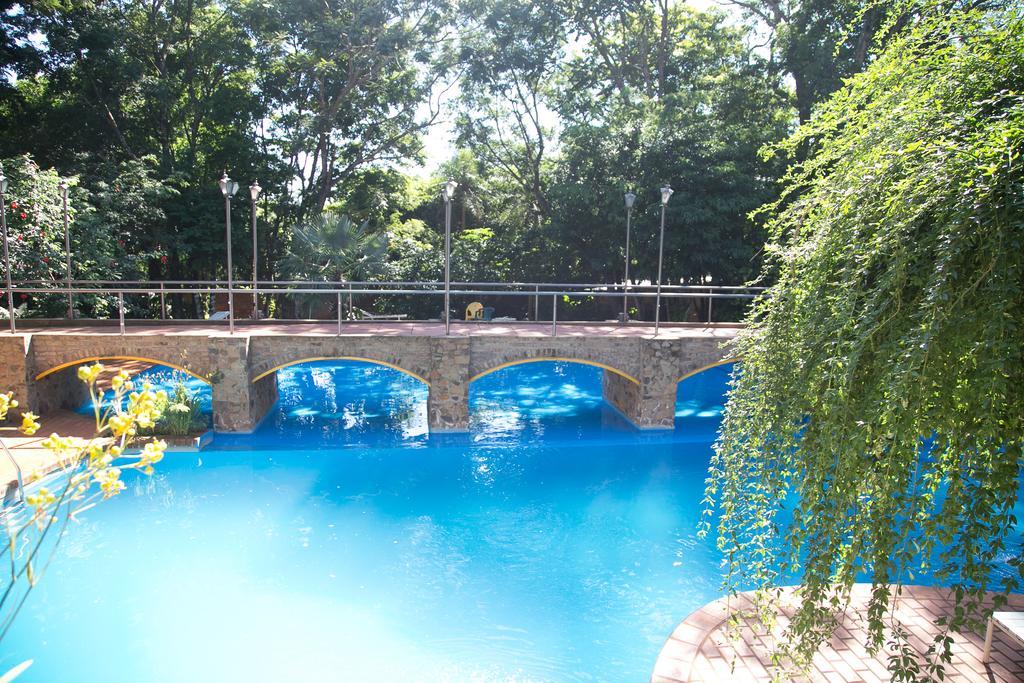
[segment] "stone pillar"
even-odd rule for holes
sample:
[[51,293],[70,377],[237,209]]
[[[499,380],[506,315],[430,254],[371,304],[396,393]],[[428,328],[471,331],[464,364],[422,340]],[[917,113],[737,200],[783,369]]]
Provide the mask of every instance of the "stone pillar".
[[679,344],[669,340],[643,339],[640,349],[641,361],[640,366],[639,385],[615,373],[605,370],[603,380],[603,394],[606,401],[617,409],[639,429],[674,429],[678,351]]
[[31,335],[17,334],[13,335],[0,333],[0,393],[12,392],[22,408],[11,411],[9,418],[19,416],[22,411],[30,411],[39,412],[36,397],[34,378],[32,374],[31,351]]
[[466,432],[469,426],[468,401],[470,350],[471,338],[438,337],[430,339],[430,373],[427,379],[430,383],[428,401],[428,422],[431,432]]
[[636,426],[639,422],[640,392],[639,385],[614,372],[604,369],[602,381],[603,396],[606,402],[615,408],[631,422]]
[[276,374],[272,374],[252,384],[249,357],[249,336],[216,335],[210,337],[210,354],[213,371],[212,403],[215,430],[225,432],[248,433],[253,431],[277,400]]

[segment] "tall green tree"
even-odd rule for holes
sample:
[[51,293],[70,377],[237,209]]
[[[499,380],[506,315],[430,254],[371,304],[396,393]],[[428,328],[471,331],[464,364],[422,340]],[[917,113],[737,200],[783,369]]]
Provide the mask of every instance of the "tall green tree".
[[[873,590],[867,614],[872,649],[891,648],[890,670],[900,680],[934,680],[951,657],[949,633],[983,627],[985,590],[1019,588],[1019,575],[995,576],[996,563],[1021,553],[1014,535],[1024,442],[1024,169],[1024,16],[1011,3],[967,11],[937,3],[914,7],[920,20],[832,98],[781,149],[793,158],[799,148],[809,153],[789,170],[783,199],[767,208],[771,237],[767,273],[779,281],[758,303],[734,349],[741,358],[714,458],[709,493],[719,513],[719,542],[726,555],[729,586],[756,585],[769,605],[784,577],[799,576],[802,603],[787,629],[786,655],[803,664],[832,632],[854,581],[870,580]],[[951,587],[957,604],[922,660],[886,616],[903,586],[923,576]]]
[[[756,29],[768,33],[762,45],[768,49],[772,66],[792,79],[794,87],[794,102],[801,122],[810,120],[814,106],[840,87],[844,79],[864,69],[870,58],[874,41],[893,3],[874,0],[723,0],[727,4],[739,9],[742,14],[755,22]],[[752,41],[762,42],[752,36]]]

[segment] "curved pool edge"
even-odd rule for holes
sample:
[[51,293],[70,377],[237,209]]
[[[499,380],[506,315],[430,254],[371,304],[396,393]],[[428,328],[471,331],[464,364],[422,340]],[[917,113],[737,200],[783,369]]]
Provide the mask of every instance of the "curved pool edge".
[[[667,638],[657,659],[650,679],[651,683],[700,683],[718,681],[771,680],[777,669],[770,664],[774,639],[748,614],[753,605],[752,592],[743,592],[733,596],[722,597],[693,612],[680,623]],[[864,644],[867,640],[863,617],[871,588],[870,584],[854,584],[850,603],[831,642],[819,649],[812,662],[809,680],[845,681],[886,681],[890,678],[885,661],[888,652],[883,648],[874,658],[867,653]],[[1010,682],[1024,680],[1024,652],[1011,637],[996,630],[991,660],[987,665],[980,663],[985,636],[974,632],[953,634],[953,660],[946,668],[946,677],[952,680],[989,680]],[[923,650],[918,644],[930,644],[935,631],[934,619],[953,612],[954,603],[949,589],[924,586],[903,586],[894,614],[909,633],[911,645],[920,656]],[[737,610],[749,612],[742,619],[741,640],[735,642],[725,631],[730,615]],[[795,605],[793,586],[783,591],[783,612],[778,622],[784,627]],[[1024,594],[1011,594],[1003,610],[1024,611]],[[990,606],[997,593],[988,592],[986,602]]]

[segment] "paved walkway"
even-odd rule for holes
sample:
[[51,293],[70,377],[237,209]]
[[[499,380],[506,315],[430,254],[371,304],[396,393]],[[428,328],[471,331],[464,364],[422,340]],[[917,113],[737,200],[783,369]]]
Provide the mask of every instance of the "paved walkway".
[[[451,336],[501,336],[534,338],[552,336],[551,322],[530,323],[526,322],[453,322],[451,326]],[[283,336],[338,335],[337,322],[271,321],[236,321],[235,332],[240,335]],[[438,322],[410,322],[350,321],[342,324],[341,335],[392,336],[444,336],[444,325]],[[162,336],[168,334],[190,334],[204,336],[229,333],[226,321],[184,321],[130,321],[126,326],[126,334],[134,336]],[[613,323],[568,323],[557,324],[556,333],[558,337],[654,337],[654,325],[647,323],[632,323],[625,325]],[[75,324],[44,325],[19,322],[18,331],[23,333],[42,334],[79,334],[120,335],[117,322],[98,321]],[[740,327],[733,324],[674,324],[661,326],[658,337],[666,339],[699,338],[732,338]]]
[[[40,418],[41,428],[34,436],[25,436],[16,430],[20,422],[9,419],[0,426],[0,438],[22,470],[22,475],[26,483],[32,480],[33,475],[42,476],[61,467],[60,459],[50,451],[42,447],[41,443],[53,433],[66,437],[74,437],[83,441],[93,438],[95,434],[95,422],[93,417],[62,410],[50,414]],[[15,465],[4,451],[0,448],[0,498],[12,486],[17,485],[17,473]]]
[[[90,415],[82,415],[66,410],[60,410],[38,418],[42,428],[34,436],[26,436],[17,431],[19,420],[9,419],[0,425],[0,439],[9,451],[15,462],[0,448],[0,499],[9,487],[17,484],[17,463],[26,482],[34,475],[42,476],[61,467],[60,459],[40,445],[48,436],[55,433],[65,437],[71,437],[85,441],[95,437],[95,418]],[[123,369],[133,375],[152,367],[151,363],[133,360],[104,361],[104,370],[97,379],[97,387],[99,391],[109,390],[111,379]]]
[[[741,640],[734,642],[726,632],[728,612],[727,599],[720,599],[693,613],[676,628],[663,647],[651,678],[651,683],[693,683],[738,681],[770,681],[777,670],[769,664],[774,639],[751,617],[744,618],[746,626],[740,630]],[[867,641],[864,617],[870,586],[857,584],[850,606],[833,640],[816,653],[809,676],[790,680],[832,683],[877,683],[891,680],[886,668],[887,650],[874,657],[868,655],[863,644]],[[1024,649],[996,629],[990,665],[980,663],[984,635],[954,634],[953,661],[946,668],[946,681],[1009,683],[1024,681]],[[895,616],[910,634],[910,643],[920,654],[926,650],[937,630],[933,623],[936,617],[952,613],[953,603],[946,590],[927,587],[904,587]],[[749,594],[742,594],[732,601],[733,610],[749,610],[752,605]],[[1024,595],[1012,595],[1005,611],[1024,611]],[[783,608],[782,625],[793,611],[790,603]]]

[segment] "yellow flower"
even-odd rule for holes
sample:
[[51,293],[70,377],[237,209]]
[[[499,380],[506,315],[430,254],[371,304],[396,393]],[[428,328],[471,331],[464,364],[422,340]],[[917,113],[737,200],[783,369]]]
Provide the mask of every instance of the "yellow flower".
[[37,420],[37,416],[29,411],[22,414],[22,421],[20,431],[26,435],[30,436],[35,434],[41,426]]
[[89,384],[94,383],[100,374],[104,370],[104,366],[97,362],[90,366],[81,366],[78,370],[78,376],[80,380]]
[[37,514],[42,511],[43,508],[56,502],[56,496],[47,489],[45,488],[41,488],[34,494],[26,496],[25,501],[28,505],[37,509]]
[[116,467],[108,467],[97,472],[94,477],[105,497],[110,497],[125,489],[125,485],[120,479],[121,469]]

